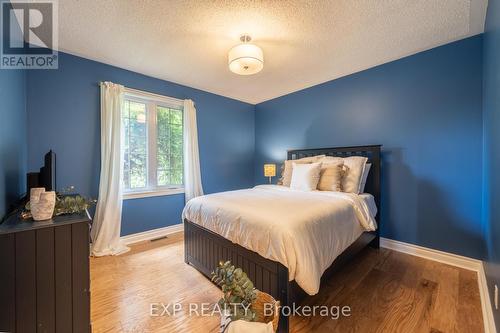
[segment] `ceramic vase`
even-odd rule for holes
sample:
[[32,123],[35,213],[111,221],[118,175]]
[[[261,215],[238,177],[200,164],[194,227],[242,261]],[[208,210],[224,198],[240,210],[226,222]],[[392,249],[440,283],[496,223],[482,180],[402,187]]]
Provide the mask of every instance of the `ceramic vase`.
[[30,192],[30,208],[32,216],[35,221],[47,220],[52,218],[55,206],[56,196],[54,191],[50,191],[46,192],[44,188],[32,188]]

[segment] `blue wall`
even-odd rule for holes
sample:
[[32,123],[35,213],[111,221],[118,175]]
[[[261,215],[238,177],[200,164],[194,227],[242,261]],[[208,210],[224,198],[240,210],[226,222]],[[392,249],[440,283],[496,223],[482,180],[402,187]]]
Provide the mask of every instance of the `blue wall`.
[[0,70],[0,176],[0,219],[8,212],[13,204],[25,193],[26,187],[25,181],[26,177],[26,120],[25,97],[25,90],[26,76],[24,70]]
[[[25,181],[27,152],[26,139],[26,72],[23,70],[8,70],[0,69],[0,220],[12,207],[24,193],[26,189]],[[0,43],[2,43],[4,36],[0,35]]]
[[26,73],[22,70],[2,70],[0,72],[0,182],[0,220],[11,207],[26,191],[26,116],[25,99]]
[[[44,153],[53,148],[57,155],[57,182],[59,189],[73,184],[80,193],[97,197],[100,165],[99,91],[98,82],[104,80],[122,84],[128,87],[182,99],[189,98],[194,100],[197,108],[200,156],[203,184],[206,193],[249,187],[253,185],[254,141],[254,106],[248,104],[188,87],[153,78],[115,67],[59,52],[59,70],[31,70],[27,75],[28,147],[28,170],[36,170],[40,167]],[[184,201],[183,195],[128,200],[124,201],[122,228],[123,235],[179,223]]]
[[[494,283],[500,285],[500,176],[499,172],[500,168],[500,0],[489,0],[484,38],[483,106],[484,128],[484,214],[486,239],[488,246],[488,256],[486,262],[486,272],[491,300],[493,301]],[[496,327],[500,329],[500,312],[494,310]]]
[[482,36],[476,36],[437,48],[256,105],[256,180],[263,183],[262,164],[269,161],[278,162],[286,158],[286,149],[376,144],[383,144],[382,199],[382,235],[389,238],[482,259],[485,253],[481,221],[482,139]]

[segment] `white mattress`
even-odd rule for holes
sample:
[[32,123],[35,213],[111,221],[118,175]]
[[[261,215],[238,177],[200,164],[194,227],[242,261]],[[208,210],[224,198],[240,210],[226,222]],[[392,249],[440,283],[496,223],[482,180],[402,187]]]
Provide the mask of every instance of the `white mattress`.
[[183,217],[269,259],[280,262],[288,268],[290,281],[295,280],[300,287],[310,295],[316,294],[319,290],[321,276],[337,257],[365,231],[375,230],[377,226],[374,219],[377,209],[372,194],[363,194],[359,195],[350,193],[317,191],[307,192],[292,190],[287,187],[274,185],[261,185],[250,189],[217,193],[195,198],[189,201],[184,208]]

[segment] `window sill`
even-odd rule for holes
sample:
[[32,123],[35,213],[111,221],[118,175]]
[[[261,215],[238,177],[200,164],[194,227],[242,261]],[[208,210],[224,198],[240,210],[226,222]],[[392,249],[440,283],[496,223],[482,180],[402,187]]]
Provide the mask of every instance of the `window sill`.
[[127,192],[123,193],[122,198],[124,200],[135,199],[151,197],[162,196],[174,195],[184,193],[184,188],[173,188],[169,189],[165,189],[148,191],[132,192]]

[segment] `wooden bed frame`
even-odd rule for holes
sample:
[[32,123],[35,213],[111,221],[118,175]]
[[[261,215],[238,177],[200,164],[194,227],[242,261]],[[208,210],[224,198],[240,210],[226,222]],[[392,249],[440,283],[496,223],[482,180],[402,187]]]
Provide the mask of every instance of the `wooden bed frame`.
[[[185,262],[191,265],[203,274],[208,277],[220,261],[230,260],[234,265],[243,269],[254,283],[256,288],[269,294],[280,301],[282,306],[292,305],[293,302],[297,302],[308,295],[293,281],[288,282],[288,269],[280,263],[263,257],[258,254],[230,241],[215,233],[185,219],[184,224],[185,256]],[[310,156],[321,155],[344,157],[353,156],[364,156],[368,158],[368,163],[372,164],[364,191],[373,195],[377,206],[380,212],[380,171],[381,167],[380,158],[381,145],[372,145],[368,146],[344,147],[318,149],[288,150],[288,159],[292,160]],[[379,213],[376,217],[378,227],[375,232],[365,232],[335,260],[322,276],[322,282],[327,279],[366,246],[379,247],[379,232],[380,228]],[[289,326],[288,317],[280,316],[278,332],[288,332]]]

